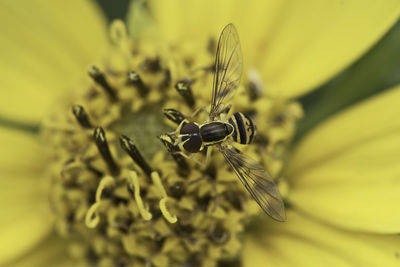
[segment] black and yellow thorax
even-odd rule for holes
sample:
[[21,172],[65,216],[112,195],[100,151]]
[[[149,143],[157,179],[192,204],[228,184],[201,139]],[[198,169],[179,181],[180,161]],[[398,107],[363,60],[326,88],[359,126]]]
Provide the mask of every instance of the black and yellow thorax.
[[204,145],[211,145],[220,143],[226,141],[233,134],[234,130],[233,126],[229,123],[224,122],[220,121],[213,121],[211,122],[206,122],[200,125],[200,135],[202,139]]

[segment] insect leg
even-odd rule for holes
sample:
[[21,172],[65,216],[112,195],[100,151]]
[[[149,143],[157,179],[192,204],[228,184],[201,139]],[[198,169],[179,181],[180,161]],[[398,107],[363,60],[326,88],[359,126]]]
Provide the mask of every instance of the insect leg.
[[217,208],[219,203],[218,204],[219,196],[215,182],[216,181],[211,181],[211,184],[214,195],[214,203],[213,207],[211,211],[211,213],[214,213],[216,209]]
[[191,114],[192,115],[188,117],[191,119],[192,119],[199,115],[201,111],[202,112],[204,112],[208,117],[208,112],[206,108],[206,106],[203,106],[198,108]]
[[221,115],[221,120],[223,121],[227,121],[233,114],[233,112],[232,105],[230,104],[226,106],[222,114]]
[[214,147],[210,146],[207,146],[207,152],[206,157],[205,166],[208,166],[208,164],[210,161],[212,153],[212,148]]
[[186,119],[184,119],[179,125],[177,129],[174,131],[167,133],[169,135],[177,136],[181,129],[185,123],[189,123],[190,122]]
[[186,158],[187,159],[191,160],[197,164],[204,168],[206,168],[206,164],[203,163],[196,159],[193,154],[189,155],[188,155],[182,151],[175,151],[177,152],[172,152],[172,154],[178,154]]

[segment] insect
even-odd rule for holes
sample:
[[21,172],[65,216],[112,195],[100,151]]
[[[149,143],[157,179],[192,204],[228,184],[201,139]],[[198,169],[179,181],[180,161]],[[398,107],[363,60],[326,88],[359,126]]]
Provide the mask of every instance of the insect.
[[[199,152],[207,147],[207,160],[211,154],[212,147],[217,147],[245,187],[258,204],[269,216],[278,221],[285,221],[285,213],[284,204],[276,185],[271,176],[264,170],[262,166],[230,145],[231,141],[242,144],[250,144],[254,139],[256,132],[256,127],[250,118],[246,115],[240,112],[236,112],[231,117],[227,117],[231,106],[225,104],[235,94],[240,82],[242,71],[242,56],[238,34],[234,24],[228,24],[223,30],[219,38],[215,59],[211,106],[208,116],[208,120],[200,124],[184,119],[179,125],[176,131],[172,133],[175,137],[176,142],[182,153],[186,152],[190,154]],[[208,112],[204,107],[203,111]]]

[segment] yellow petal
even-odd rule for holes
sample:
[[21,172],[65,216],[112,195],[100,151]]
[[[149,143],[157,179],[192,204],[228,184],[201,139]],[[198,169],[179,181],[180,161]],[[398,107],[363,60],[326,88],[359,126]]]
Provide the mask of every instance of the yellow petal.
[[367,267],[378,266],[399,266],[400,258],[400,237],[396,235],[362,234],[345,231],[319,223],[304,216],[290,211],[286,223],[279,223],[266,218],[264,223],[256,233],[249,234],[244,244],[243,255],[243,267],[256,267],[260,266],[265,267],[271,266],[275,267],[292,266],[304,267],[317,266],[333,266],[337,267],[348,266],[362,266]]
[[193,40],[207,43],[212,34],[218,33],[224,26],[230,22],[231,14],[233,10],[237,7],[238,1],[227,0],[215,1],[208,0],[202,1],[194,1],[176,0],[168,1],[156,0],[154,1],[150,1],[150,7],[154,15],[161,34],[164,38],[166,40],[171,43]]
[[323,83],[332,77],[358,58],[376,42],[398,19],[400,12],[400,2],[396,0],[389,1],[337,0],[320,0],[304,1],[298,0],[296,1],[287,1],[281,11],[275,25],[266,40],[266,51],[265,56],[261,58],[261,69],[267,85],[271,93],[292,97],[301,95]]
[[287,176],[290,178],[291,190],[289,197],[293,205],[320,219],[348,228],[365,231],[372,231],[384,233],[400,233],[400,215],[398,206],[400,199],[400,86],[397,87],[362,103],[341,113],[313,130],[298,146],[289,165]]
[[43,182],[41,175],[41,171],[44,166],[44,162],[43,153],[38,144],[32,135],[18,131],[10,130],[6,128],[0,128],[0,208],[1,212],[0,219],[0,265],[5,263],[24,253],[29,250],[47,235],[51,229],[52,219],[49,213],[49,208],[46,197],[42,190]]
[[246,67],[254,67],[261,72],[262,78],[269,93],[285,97],[294,97],[305,93],[321,84],[342,70],[365,52],[390,28],[397,19],[400,13],[400,2],[396,0],[382,1],[343,0],[282,1],[278,0],[264,1],[259,0],[247,1],[233,1],[229,0],[219,1],[207,0],[199,1],[177,0],[168,1],[154,0],[150,2],[151,13],[155,16],[156,23],[164,40],[173,44],[192,41],[199,43],[207,44],[212,35],[215,39],[225,24],[233,22],[238,29],[243,49],[244,63]]
[[0,44],[0,70],[2,74],[0,81],[0,116],[26,121],[37,122],[51,107],[60,95],[66,94],[74,89],[73,85],[86,74],[88,66],[98,60],[105,47],[106,39],[104,20],[99,10],[92,1],[75,0],[71,1],[19,1],[8,0],[0,2],[0,30],[2,38]]
[[50,236],[33,249],[33,250],[22,256],[11,264],[5,266],[20,267],[64,267],[77,266],[68,256],[67,251],[67,247],[65,241],[55,236]]

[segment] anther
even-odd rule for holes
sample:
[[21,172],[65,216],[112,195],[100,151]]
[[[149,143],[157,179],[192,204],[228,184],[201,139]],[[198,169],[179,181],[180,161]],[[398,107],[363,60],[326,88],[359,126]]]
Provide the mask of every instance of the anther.
[[273,119],[272,121],[277,124],[278,124],[278,125],[283,123],[284,122],[286,118],[285,114],[279,113],[281,114],[276,115]]
[[93,137],[97,147],[102,157],[106,163],[109,169],[109,170],[112,175],[118,175],[120,170],[119,167],[114,160],[109,149],[108,143],[106,137],[104,130],[100,127],[96,127],[93,134]]
[[146,96],[149,92],[149,88],[144,84],[141,78],[137,72],[133,71],[129,71],[128,74],[128,84],[135,86],[137,88],[140,95],[142,97]]
[[165,109],[164,108],[163,113],[166,118],[179,125],[186,117],[179,111],[175,109],[169,108],[170,109]]
[[184,195],[185,191],[185,186],[183,182],[176,182],[169,188],[169,192],[171,196],[177,199],[179,199]]
[[90,67],[88,72],[89,74],[98,85],[100,85],[109,96],[113,102],[114,101],[117,100],[117,95],[115,89],[110,86],[104,74],[105,73],[100,72],[100,70],[95,66],[91,66],[93,67]]
[[156,58],[146,58],[146,60],[141,64],[141,68],[142,70],[151,72],[156,73],[162,70],[160,62],[160,60],[157,56]]
[[177,164],[179,168],[178,169],[178,174],[184,177],[186,177],[190,172],[190,168],[183,156],[173,152],[177,152],[181,150],[174,145],[174,141],[173,139],[170,135],[166,134],[159,136],[159,138],[167,150],[171,155]]
[[257,84],[252,81],[250,81],[247,86],[249,92],[249,96],[251,101],[255,101],[256,100],[261,96],[262,92]]
[[100,258],[95,251],[91,248],[86,252],[86,257],[91,266],[96,266],[98,263],[100,259]]
[[74,105],[72,109],[72,111],[79,124],[84,128],[91,129],[89,128],[93,128],[93,127],[89,119],[88,115],[83,107],[79,105]]
[[216,47],[217,43],[215,37],[210,37],[208,41],[207,48],[207,52],[211,54],[211,55],[215,55]]
[[195,231],[194,227],[189,223],[187,222],[179,221],[178,223],[174,225],[173,229],[176,234],[181,237],[190,237]]
[[120,135],[120,143],[121,147],[134,161],[144,172],[148,177],[151,177],[151,173],[154,171],[152,169],[139,151],[134,143],[131,139],[124,135]]
[[175,86],[175,88],[178,92],[184,99],[188,105],[192,108],[195,106],[195,102],[193,94],[191,88],[191,82],[187,80],[181,80],[183,81],[178,81]]
[[225,243],[229,241],[230,237],[230,233],[219,224],[214,223],[211,226],[208,230],[208,238],[213,242],[216,244],[220,245]]
[[244,209],[245,198],[244,197],[240,192],[232,191],[225,191],[223,195],[226,201],[230,203],[234,209],[238,210],[239,211],[243,211]]
[[164,76],[162,80],[159,83],[157,87],[161,90],[167,89],[170,85],[171,79],[171,71],[168,69],[167,68],[164,72]]
[[262,94],[264,90],[264,87],[261,79],[258,73],[254,70],[250,70],[248,73],[248,79],[249,81],[247,87],[249,91],[250,100],[254,101],[258,99]]

